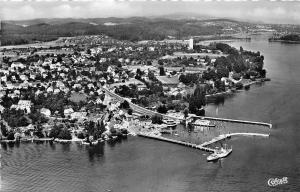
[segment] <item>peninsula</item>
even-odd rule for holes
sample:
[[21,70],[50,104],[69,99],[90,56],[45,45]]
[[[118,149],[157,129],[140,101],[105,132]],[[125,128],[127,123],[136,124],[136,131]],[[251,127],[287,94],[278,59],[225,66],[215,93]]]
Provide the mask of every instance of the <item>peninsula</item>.
[[273,37],[269,38],[269,42],[276,42],[291,43],[300,43],[300,36],[297,34],[287,34],[289,35],[285,35],[278,37]]

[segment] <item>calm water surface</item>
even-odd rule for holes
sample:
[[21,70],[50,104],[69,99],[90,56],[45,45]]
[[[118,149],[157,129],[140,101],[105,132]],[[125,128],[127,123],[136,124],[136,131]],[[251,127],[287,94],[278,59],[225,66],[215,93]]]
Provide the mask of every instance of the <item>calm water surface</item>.
[[[226,99],[223,104],[207,106],[207,116],[214,116],[259,121],[272,122],[273,126],[270,139],[247,137],[234,137],[228,143],[234,147],[233,153],[227,158],[216,163],[206,163],[206,153],[200,151],[168,143],[135,137],[130,137],[126,140],[114,143],[101,144],[93,148],[74,144],[67,145],[46,143],[40,144],[23,144],[12,146],[2,145],[1,152],[1,186],[0,191],[46,191],[103,192],[107,191],[122,192],[165,192],[179,192],[184,191],[188,192],[209,191],[300,191],[300,146],[299,142],[300,110],[300,45],[273,43],[269,43],[262,39],[256,39],[249,42],[233,42],[232,45],[255,51],[259,50],[265,57],[265,66],[272,81],[264,84],[251,87],[249,91],[243,91],[230,98]],[[288,177],[288,184],[270,188],[267,184],[268,178],[281,178]]]

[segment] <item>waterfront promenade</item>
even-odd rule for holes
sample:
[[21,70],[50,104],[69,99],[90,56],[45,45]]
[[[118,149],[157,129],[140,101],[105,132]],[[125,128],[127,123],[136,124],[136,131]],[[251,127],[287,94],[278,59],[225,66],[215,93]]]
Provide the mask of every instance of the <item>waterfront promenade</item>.
[[[132,102],[127,99],[122,97],[115,93],[114,93],[107,88],[103,87],[103,89],[105,92],[105,93],[119,101],[122,102],[125,100],[128,101],[129,104],[133,111],[146,115],[151,115],[149,116],[156,115],[160,115],[164,118],[168,118],[174,120],[185,120],[182,118],[180,118],[163,114],[147,109],[132,103]],[[236,123],[247,124],[256,125],[265,126],[269,128],[272,128],[272,124],[270,123],[261,122],[242,120],[238,120],[225,118],[209,117],[203,116],[205,117],[193,115],[192,118],[200,118],[210,120],[214,120],[228,122]]]

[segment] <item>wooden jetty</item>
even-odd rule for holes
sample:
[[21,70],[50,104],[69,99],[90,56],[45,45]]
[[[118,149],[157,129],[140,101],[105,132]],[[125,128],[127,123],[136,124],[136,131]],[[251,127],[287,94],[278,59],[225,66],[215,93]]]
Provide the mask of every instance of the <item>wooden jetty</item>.
[[145,133],[138,133],[137,135],[142,137],[149,138],[157,140],[164,141],[177,144],[182,145],[193,148],[200,150],[201,150],[214,153],[217,150],[213,149],[199,145],[194,144],[186,142],[176,140],[154,135]]
[[164,141],[177,144],[182,145],[193,148],[198,149],[204,151],[215,153],[216,151],[217,150],[207,147],[207,146],[219,141],[223,140],[232,136],[236,136],[240,135],[245,136],[256,136],[269,137],[269,135],[268,134],[252,133],[236,133],[226,134],[220,135],[207,142],[205,142],[199,145],[194,144],[186,142],[180,141],[173,139],[167,138],[146,133],[139,133],[136,135],[143,137],[157,140]]

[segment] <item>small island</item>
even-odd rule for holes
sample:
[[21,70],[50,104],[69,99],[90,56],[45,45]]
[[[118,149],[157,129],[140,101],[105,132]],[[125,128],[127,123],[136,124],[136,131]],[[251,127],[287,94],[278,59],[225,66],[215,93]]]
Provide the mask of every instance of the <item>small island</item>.
[[269,42],[276,42],[291,43],[300,43],[300,36],[297,34],[287,34],[289,35],[285,35],[278,37],[272,36],[274,37],[269,38]]

